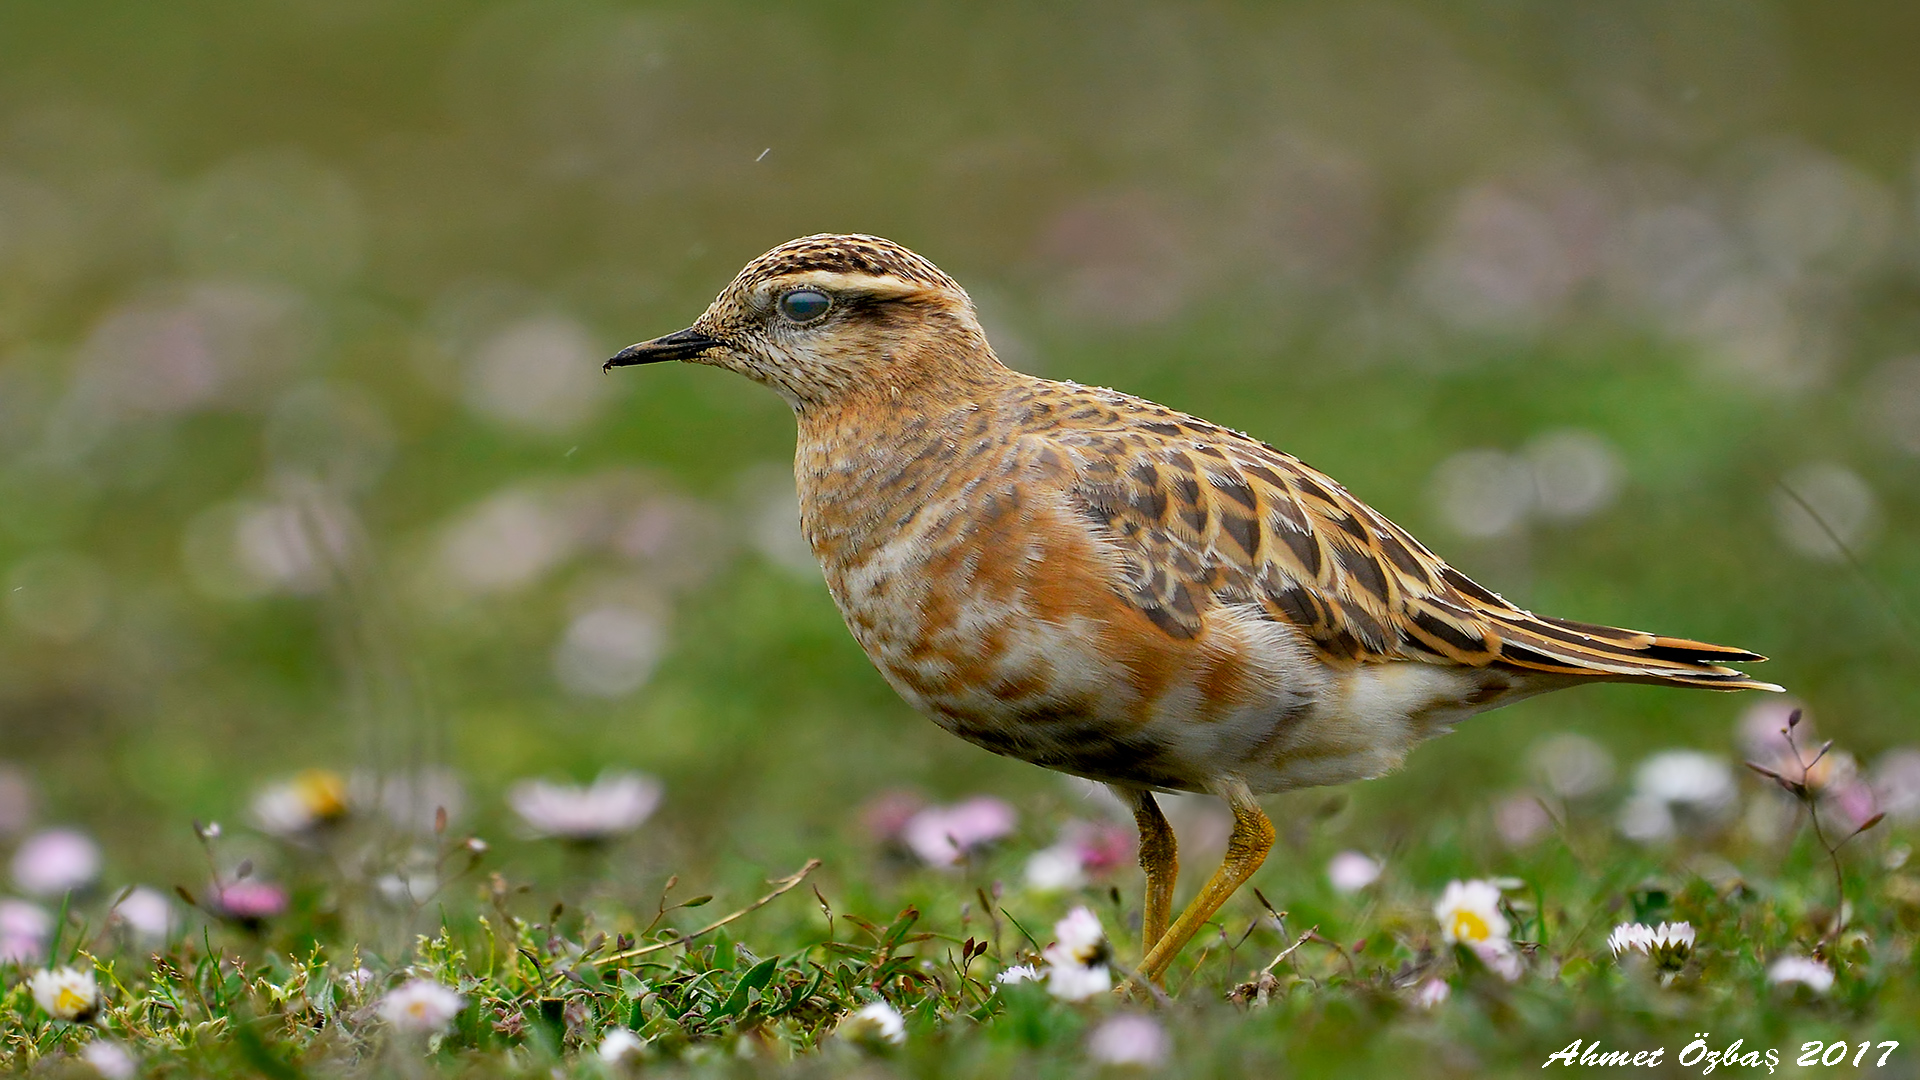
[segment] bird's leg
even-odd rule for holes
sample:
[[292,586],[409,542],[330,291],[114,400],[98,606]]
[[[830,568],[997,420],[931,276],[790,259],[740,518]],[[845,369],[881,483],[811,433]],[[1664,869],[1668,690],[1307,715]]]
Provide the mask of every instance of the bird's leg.
[[1134,814],[1140,833],[1139,862],[1146,876],[1142,932],[1142,953],[1143,959],[1167,932],[1178,871],[1177,843],[1174,833],[1150,792],[1142,791]]
[[1177,845],[1175,835],[1150,790],[1114,786],[1115,793],[1132,808],[1140,836],[1139,863],[1146,875],[1146,883],[1142,924],[1142,958],[1146,956],[1165,934],[1169,923],[1173,894],[1178,873]]
[[1234,817],[1234,826],[1223,863],[1170,928],[1150,950],[1141,965],[1141,974],[1148,979],[1159,981],[1180,950],[1262,864],[1274,841],[1274,828],[1244,782],[1233,780],[1223,785],[1219,792],[1228,802]]

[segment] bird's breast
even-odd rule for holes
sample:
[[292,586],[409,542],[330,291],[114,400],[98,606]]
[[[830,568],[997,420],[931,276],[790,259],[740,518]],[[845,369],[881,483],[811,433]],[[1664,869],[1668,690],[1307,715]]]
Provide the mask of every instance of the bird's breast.
[[1040,586],[1047,576],[1071,572],[1067,537],[1056,535],[1032,493],[987,446],[932,438],[889,455],[851,453],[801,479],[802,525],[850,631],[880,669],[910,701],[938,717],[982,696],[1013,703],[1067,693],[1074,672],[1098,660],[1058,611],[1047,610]]
[[1114,581],[1124,570],[1059,496],[1027,474],[1010,448],[961,433],[877,453],[877,440],[847,441],[837,451],[803,444],[798,458],[803,527],[847,626],[882,674],[909,703],[953,733],[994,752],[1084,776],[1167,788],[1198,789],[1232,767],[1236,754],[1266,738],[1276,715],[1270,666],[1248,653],[1266,646],[1233,632],[1176,640],[1122,600]]

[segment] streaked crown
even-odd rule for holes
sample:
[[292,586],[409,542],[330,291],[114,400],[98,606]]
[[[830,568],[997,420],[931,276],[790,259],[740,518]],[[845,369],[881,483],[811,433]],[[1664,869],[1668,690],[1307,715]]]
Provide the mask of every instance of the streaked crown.
[[813,273],[895,279],[924,287],[950,290],[964,296],[961,286],[931,262],[907,248],[888,239],[864,234],[817,234],[783,243],[748,263],[736,277],[736,286],[747,286],[799,274]]

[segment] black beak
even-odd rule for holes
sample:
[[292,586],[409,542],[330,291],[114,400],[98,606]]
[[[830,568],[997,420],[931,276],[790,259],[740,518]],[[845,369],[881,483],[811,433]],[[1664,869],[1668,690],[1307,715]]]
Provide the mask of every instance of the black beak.
[[619,367],[689,359],[725,343],[697,331],[688,329],[629,346],[604,363],[603,371]]

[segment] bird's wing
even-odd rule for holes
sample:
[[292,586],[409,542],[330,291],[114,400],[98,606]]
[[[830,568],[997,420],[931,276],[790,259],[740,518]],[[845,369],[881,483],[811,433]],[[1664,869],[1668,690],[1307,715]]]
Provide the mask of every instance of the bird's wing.
[[1115,590],[1171,637],[1189,639],[1204,632],[1203,611],[1216,604],[1257,604],[1272,619],[1293,625],[1333,663],[1409,660],[1476,667],[1498,665],[1550,673],[1732,689],[1778,689],[1722,664],[1764,659],[1745,650],[1533,615],[1471,580],[1327,476],[1282,452],[1247,436],[1123,395],[1092,391],[1092,401],[1024,434],[1020,451],[1037,474],[1056,484],[1087,525],[1120,555],[1122,574]]

